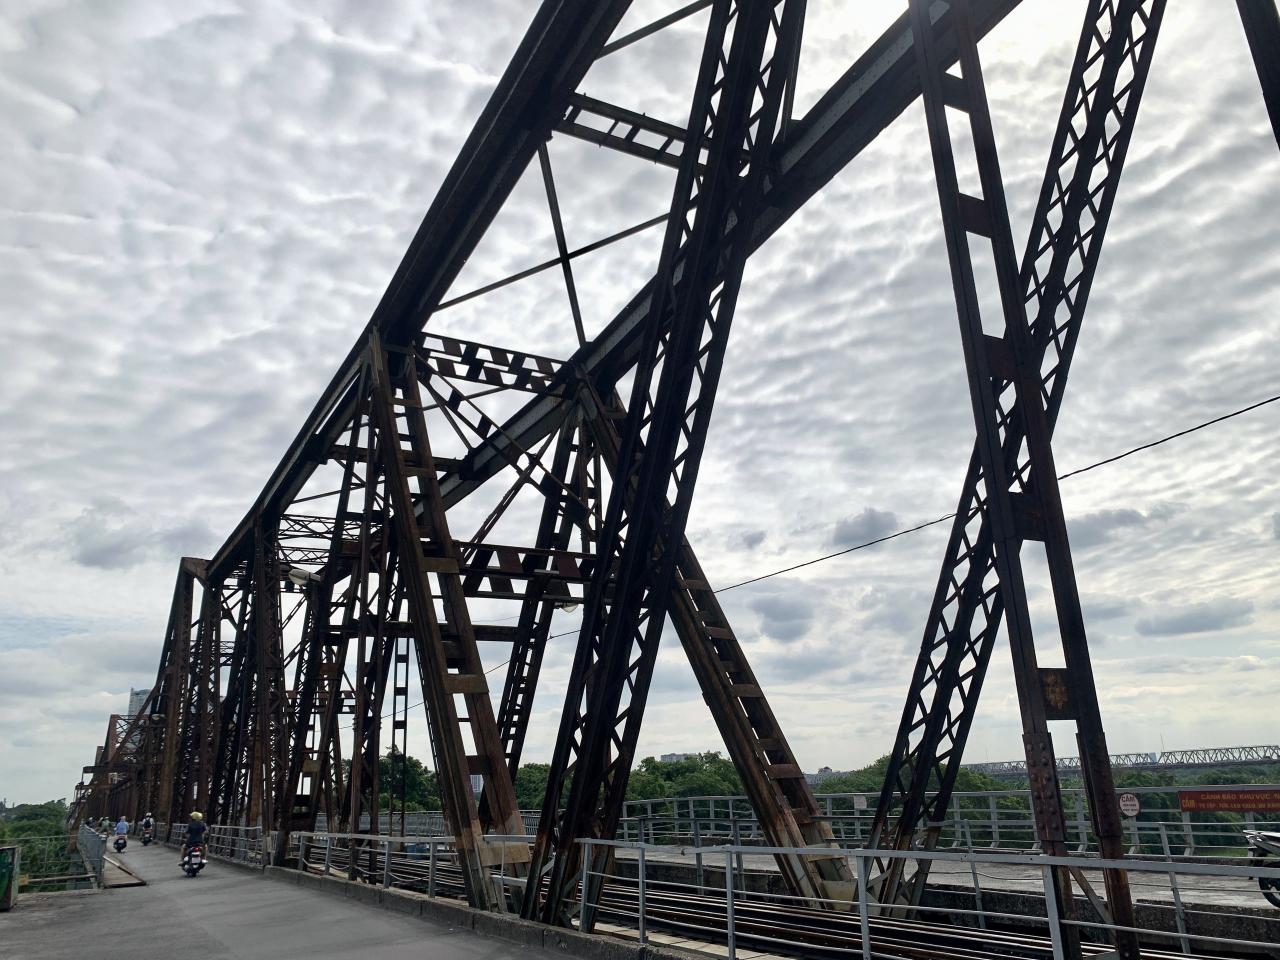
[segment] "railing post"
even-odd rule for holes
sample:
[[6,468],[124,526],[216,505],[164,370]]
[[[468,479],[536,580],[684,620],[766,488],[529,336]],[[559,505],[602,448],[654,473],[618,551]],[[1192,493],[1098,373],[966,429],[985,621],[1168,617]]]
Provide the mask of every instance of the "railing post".
[[868,896],[868,858],[859,854],[855,859],[857,874],[859,923],[860,927],[861,953],[864,960],[872,959],[869,925]]
[[645,918],[646,908],[646,870],[645,849],[642,845],[638,850],[638,921],[639,941],[641,945],[647,943]]
[[437,840],[429,840],[429,862],[428,885],[428,896],[434,897],[435,893],[437,866]]
[[996,797],[993,795],[988,796],[988,808],[991,826],[991,839],[989,844],[989,848],[998,848],[1001,842],[1001,838],[999,816],[999,811]]
[[701,842],[699,821],[696,817],[693,822],[693,836],[695,853],[694,853],[698,892],[701,896],[704,893],[705,884],[703,855],[701,849]]
[[326,835],[325,842],[324,874],[327,878],[330,874],[332,849],[332,835]]
[[1184,810],[1181,815],[1185,842],[1184,856],[1193,856],[1196,845],[1193,826],[1190,813]]
[[1046,910],[1054,960],[1064,960],[1064,954],[1062,933],[1058,911],[1058,907],[1053,882],[1053,868],[1045,864],[1042,868],[1042,881]]
[[383,888],[389,888],[390,884],[390,863],[390,839],[383,840],[383,857],[384,859],[382,884]]
[[[1186,917],[1178,885],[1176,871],[1171,869],[1168,874],[1175,910],[1176,923],[1180,936],[1180,941],[1182,952],[1187,955],[1191,952],[1189,939],[1187,935]],[[1162,849],[1166,860],[1172,865],[1172,857],[1166,828],[1164,822],[1158,822],[1158,826],[1161,839]]]
[[[731,809],[731,839],[734,847],[740,847],[741,841],[740,826],[737,817],[736,810]],[[738,853],[736,857],[738,871],[743,871],[743,862],[741,853]]]
[[299,848],[298,869],[303,872],[307,872],[306,859],[307,834],[299,834]]
[[590,842],[582,839],[583,850],[581,880],[579,920],[579,931],[588,932],[592,929],[588,916],[589,903],[588,890],[592,850]]
[[1077,852],[1082,853],[1088,852],[1089,844],[1088,822],[1085,815],[1084,806],[1084,798],[1082,793],[1076,792],[1074,796],[1074,806],[1076,817],[1076,827],[1079,840]]
[[736,960],[736,939],[734,905],[734,884],[733,871],[734,859],[733,848],[725,850],[726,931],[728,954],[729,960]]

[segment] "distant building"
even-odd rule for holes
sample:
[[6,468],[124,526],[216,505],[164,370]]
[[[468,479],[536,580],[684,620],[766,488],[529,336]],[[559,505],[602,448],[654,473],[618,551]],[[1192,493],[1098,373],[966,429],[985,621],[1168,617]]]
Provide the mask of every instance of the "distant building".
[[687,760],[697,754],[687,753],[672,753],[662,754],[659,758],[661,762],[677,762]]
[[[144,707],[151,691],[148,689],[136,690],[131,687],[129,697],[126,718],[136,717]],[[141,741],[141,733],[137,732],[130,738],[129,747],[138,747]]]
[[129,698],[127,713],[128,717],[136,716],[142,709],[150,692],[150,689],[136,690],[131,688]]

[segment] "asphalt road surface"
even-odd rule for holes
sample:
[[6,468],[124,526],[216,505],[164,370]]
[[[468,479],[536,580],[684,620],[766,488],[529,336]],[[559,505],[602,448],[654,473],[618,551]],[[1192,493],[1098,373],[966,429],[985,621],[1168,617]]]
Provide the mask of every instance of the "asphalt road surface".
[[0,956],[6,960],[258,960],[339,960],[503,960],[542,955],[541,951],[383,910],[290,884],[262,878],[253,872],[212,861],[197,879],[187,878],[178,869],[178,851],[133,842],[119,859],[148,885],[101,891],[21,895],[13,912],[0,914]]

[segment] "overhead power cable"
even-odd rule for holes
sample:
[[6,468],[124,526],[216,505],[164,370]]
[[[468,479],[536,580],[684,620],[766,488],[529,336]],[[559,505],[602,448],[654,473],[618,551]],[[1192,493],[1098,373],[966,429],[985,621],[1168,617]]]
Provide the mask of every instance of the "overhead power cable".
[[[954,519],[956,513],[952,512],[937,518],[819,557],[748,579],[716,590],[717,594],[758,582],[857,551]],[[1121,460],[1130,456],[1252,411],[1266,405],[1280,400],[1279,394],[1253,404],[1128,450],[1116,455],[1059,475],[1058,480],[1064,480]]]
[[[717,589],[712,592],[718,594],[775,577],[877,545],[953,519],[956,513],[952,512],[934,519],[818,557],[814,558]],[[1085,473],[1198,431],[1234,418],[1280,400],[1280,395],[1275,395],[1255,403],[1144,444],[1132,448],[1121,453],[1059,475],[1059,481]],[[550,635],[547,639],[554,639],[575,634],[577,629]],[[508,664],[510,660],[499,663],[485,671],[486,675],[492,673]],[[422,700],[406,709],[422,705]]]

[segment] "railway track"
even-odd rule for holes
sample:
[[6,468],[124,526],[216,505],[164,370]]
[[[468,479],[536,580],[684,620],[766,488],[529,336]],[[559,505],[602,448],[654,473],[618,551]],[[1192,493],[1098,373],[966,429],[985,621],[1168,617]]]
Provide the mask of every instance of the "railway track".
[[[1023,960],[1053,960],[1053,945],[1048,936],[995,926],[984,929],[931,921],[873,917],[869,920],[869,938],[874,957],[901,960],[991,960],[996,957]],[[832,911],[785,903],[739,898],[734,901],[734,938],[737,947],[787,956],[826,958],[862,957],[862,935],[858,913]],[[645,885],[645,928],[717,945],[727,942],[727,909],[724,894],[710,895],[676,884],[652,882]],[[636,931],[638,927],[639,893],[634,879],[611,877],[606,881],[593,917],[598,924]],[[330,857],[330,873],[380,885],[386,868],[380,849],[359,850],[353,875],[348,850],[335,848]],[[390,877],[395,887],[425,893],[432,884],[430,865],[420,856],[391,854]],[[436,896],[465,900],[461,872],[449,861],[437,860],[433,887]],[[1231,960],[1240,956],[1143,946],[1144,960]],[[1083,958],[1101,957],[1113,949],[1104,943],[1082,942]]]

